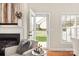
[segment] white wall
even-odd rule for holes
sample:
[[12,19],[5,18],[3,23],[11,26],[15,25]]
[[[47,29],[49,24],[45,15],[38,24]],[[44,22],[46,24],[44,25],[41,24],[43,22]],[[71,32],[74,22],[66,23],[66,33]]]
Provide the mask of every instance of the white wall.
[[61,43],[62,41],[62,37],[61,33],[62,35],[61,30],[62,29],[61,24],[60,15],[65,14],[65,13],[68,14],[79,14],[79,4],[53,4],[49,3],[51,4],[45,4],[47,3],[43,4],[42,3],[32,4],[34,3],[30,4],[32,3],[28,4],[28,7],[32,9],[36,12],[44,12],[42,11],[47,12],[51,13],[50,14],[50,28],[51,26],[50,31],[50,38],[49,42],[50,40],[49,46],[50,44],[50,49],[61,50],[67,50],[72,49],[72,45],[70,44],[65,44]]

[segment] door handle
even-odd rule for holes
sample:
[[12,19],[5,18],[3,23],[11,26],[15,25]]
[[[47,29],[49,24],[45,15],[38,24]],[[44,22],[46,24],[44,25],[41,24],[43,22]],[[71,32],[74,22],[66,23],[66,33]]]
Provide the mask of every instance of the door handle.
[[29,33],[32,33],[32,31],[29,31]]
[[33,36],[29,34],[28,36]]

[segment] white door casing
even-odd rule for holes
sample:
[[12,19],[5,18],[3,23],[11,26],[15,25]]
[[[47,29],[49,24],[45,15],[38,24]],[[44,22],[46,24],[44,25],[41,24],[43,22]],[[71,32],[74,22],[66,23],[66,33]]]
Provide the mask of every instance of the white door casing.
[[36,27],[35,18],[35,14],[33,10],[31,9],[30,8],[29,17],[29,24],[30,22],[29,26],[30,25],[29,29],[30,27],[29,32],[29,39],[32,40],[36,40],[36,34],[35,36],[36,31]]

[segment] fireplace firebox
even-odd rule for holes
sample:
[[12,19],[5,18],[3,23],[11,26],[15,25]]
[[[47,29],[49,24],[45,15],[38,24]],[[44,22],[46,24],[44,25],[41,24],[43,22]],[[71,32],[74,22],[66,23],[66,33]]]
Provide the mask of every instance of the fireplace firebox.
[[11,34],[7,33],[8,34],[0,34],[0,56],[4,56],[5,54],[5,48],[8,47],[18,45],[20,41],[20,34],[19,33],[15,34]]

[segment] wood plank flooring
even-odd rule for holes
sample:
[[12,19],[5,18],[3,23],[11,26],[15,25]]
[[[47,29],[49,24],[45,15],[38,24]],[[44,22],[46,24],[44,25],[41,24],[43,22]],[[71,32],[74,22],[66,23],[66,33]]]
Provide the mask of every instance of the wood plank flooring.
[[73,56],[73,54],[74,56],[73,51],[48,51],[47,55],[50,56]]

